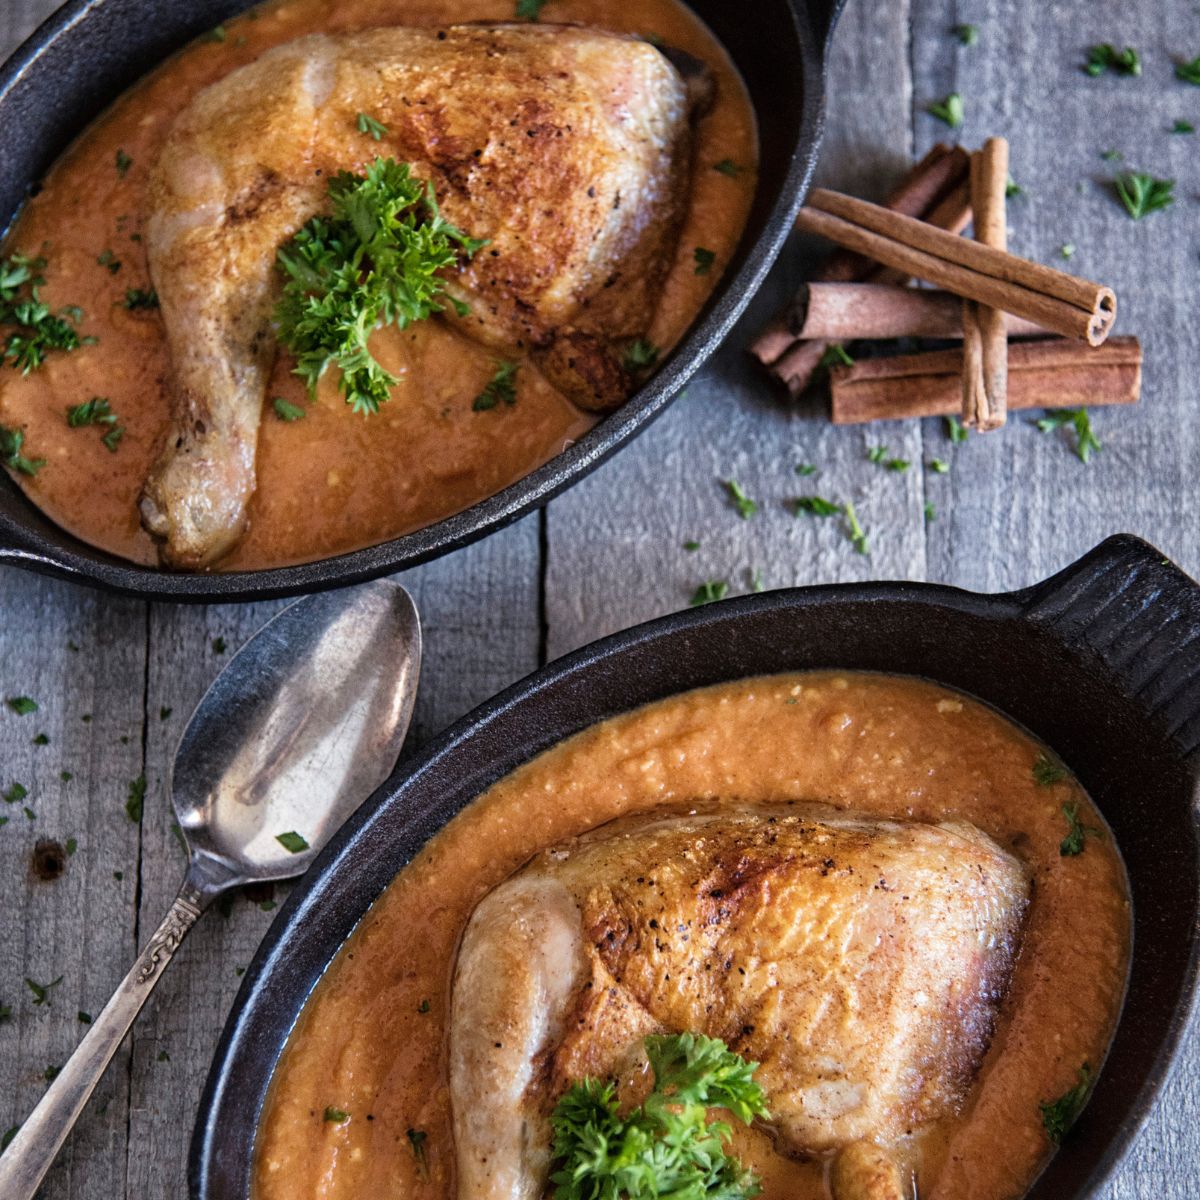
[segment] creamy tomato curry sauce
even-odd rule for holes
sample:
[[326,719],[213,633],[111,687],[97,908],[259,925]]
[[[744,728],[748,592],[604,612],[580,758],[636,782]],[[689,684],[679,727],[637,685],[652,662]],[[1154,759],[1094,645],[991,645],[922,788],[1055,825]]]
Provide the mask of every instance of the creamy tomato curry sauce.
[[[988,1056],[960,1114],[918,1134],[912,1149],[921,1200],[1010,1200],[1023,1194],[1052,1151],[1039,1106],[1073,1088],[1083,1063],[1099,1068],[1123,1003],[1132,916],[1123,862],[1101,817],[1080,787],[1036,742],[993,709],[958,693],[912,678],[826,672],[761,677],[685,693],[595,725],[544,753],[497,783],[445,827],[373,906],[308,1003],[280,1063],[258,1136],[255,1200],[332,1200],[391,1195],[453,1200],[456,1189],[445,1041],[457,941],[477,901],[541,850],[623,815],[710,801],[818,801],[887,818],[970,821],[1026,864],[1034,882],[1022,948]],[[790,1161],[776,1154],[766,1134],[738,1129],[736,1151],[761,1176],[764,1200],[828,1200],[827,1163]],[[1081,854],[1061,853],[1071,804],[1086,832]],[[408,1131],[424,1133],[422,1162],[415,1158]]]
[[[277,44],[317,31],[339,32],[385,25],[430,25],[513,18],[512,0],[273,0],[190,46],[119,100],[63,157],[22,212],[4,248],[48,259],[42,298],[54,308],[77,304],[85,310],[80,332],[98,340],[74,352],[51,354],[43,367],[25,376],[10,368],[0,369],[0,424],[25,431],[24,454],[47,462],[35,476],[14,475],[31,499],[59,524],[93,545],[140,563],[156,563],[155,545],[140,524],[136,500],[166,434],[170,366],[161,321],[153,308],[126,307],[127,292],[151,289],[141,238],[146,180],[169,126],[198,91]],[[375,544],[461,511],[523,477],[577,439],[596,420],[567,401],[527,362],[519,372],[517,402],[477,413],[471,406],[496,371],[496,354],[432,319],[406,329],[382,328],[372,336],[372,353],[403,381],[377,416],[353,414],[337,391],[337,371],[327,372],[311,405],[287,353],[279,353],[267,395],[307,409],[305,418],[286,423],[267,406],[259,443],[257,481],[247,535],[217,569],[244,570],[294,564]],[[696,128],[690,200],[672,267],[648,339],[665,351],[681,337],[717,283],[740,238],[754,190],[757,147],[753,112],[741,81],[719,42],[679,0],[551,0],[541,11],[542,21],[575,22],[653,37],[702,59],[716,75],[716,103]],[[64,410],[97,396],[107,397],[125,432],[113,452],[101,440],[109,426],[68,428]],[[697,273],[696,247],[713,251],[713,266]]]

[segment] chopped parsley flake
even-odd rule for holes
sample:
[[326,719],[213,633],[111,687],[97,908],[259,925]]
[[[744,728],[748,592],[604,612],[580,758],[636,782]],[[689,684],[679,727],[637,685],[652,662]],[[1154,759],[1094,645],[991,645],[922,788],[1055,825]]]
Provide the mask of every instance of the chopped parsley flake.
[[1175,180],[1157,178],[1145,173],[1127,171],[1118,175],[1113,183],[1118,197],[1131,217],[1137,221],[1154,212],[1169,208],[1175,201],[1174,190]]
[[61,975],[49,983],[42,985],[27,977],[23,980],[32,993],[34,998],[32,1003],[36,1006],[50,1006],[50,992],[62,982],[63,977]]
[[1092,453],[1102,449],[1101,443],[1092,431],[1090,415],[1085,407],[1076,409],[1062,409],[1036,421],[1036,426],[1041,432],[1048,433],[1069,426],[1074,429],[1075,437],[1074,452],[1083,464],[1089,463]]
[[0,795],[8,804],[16,803],[26,798],[28,794],[28,790],[24,785],[19,782],[13,782],[9,788]]
[[947,95],[942,101],[930,103],[925,109],[929,114],[942,121],[953,130],[962,126],[964,119],[964,105],[961,95],[955,92]]
[[275,836],[277,841],[291,854],[299,854],[310,848],[309,844],[303,836],[293,830]]
[[128,786],[127,798],[125,804],[125,811],[131,822],[138,823],[142,819],[146,789],[146,778],[144,773],[130,782]]
[[818,469],[815,464],[801,463],[795,466],[794,470],[797,475],[807,477],[814,475]]
[[1039,1103],[1044,1129],[1049,1139],[1056,1145],[1061,1143],[1066,1134],[1078,1118],[1089,1098],[1094,1077],[1090,1064],[1086,1062],[1078,1069],[1078,1083],[1055,1101]]
[[870,554],[868,538],[859,520],[854,505],[848,501],[842,507],[848,523],[848,535],[856,552],[866,557]]
[[942,459],[934,457],[927,464],[928,469],[933,472],[939,474],[945,474],[950,471],[950,467],[949,463]]
[[624,366],[632,372],[637,373],[651,369],[657,363],[660,352],[658,347],[646,339],[637,339],[627,347],[624,358]]
[[1168,131],[1173,134],[1193,134],[1195,131],[1195,127],[1191,122],[1181,119],[1176,119],[1172,126]]
[[18,429],[11,429],[0,424],[0,464],[15,472],[32,476],[45,465],[45,459],[30,459],[23,454],[24,432]]
[[340,1124],[349,1120],[350,1113],[333,1106],[327,1106],[324,1112],[324,1120],[328,1122]]
[[140,310],[152,310],[160,308],[160,304],[157,292],[153,289],[130,288],[126,290],[123,308],[131,311]]
[[218,636],[212,639],[211,648],[214,654],[220,655],[225,653],[227,648],[227,643],[223,636]]
[[409,1128],[405,1132],[417,1165],[418,1177],[423,1180],[428,1179],[428,1167],[425,1146],[427,1135],[425,1131]]
[[1064,857],[1077,856],[1083,852],[1086,835],[1103,838],[1103,831],[1082,825],[1078,815],[1078,805],[1072,802],[1062,805],[1062,811],[1068,825],[1068,832],[1060,844],[1060,855]]
[[0,260],[0,324],[17,327],[0,341],[0,363],[8,363],[26,375],[40,367],[49,352],[54,350],[71,351],[93,342],[95,338],[80,338],[76,328],[82,318],[82,310],[76,306],[66,306],[55,313],[40,299],[40,288],[46,282],[42,273],[47,264],[44,258],[14,254]]
[[695,275],[708,275],[716,261],[716,252],[702,247],[696,247],[694,251]]
[[1007,178],[1005,186],[1005,196],[1010,199],[1019,197],[1025,195],[1025,188],[1018,184],[1010,174]]
[[714,164],[713,169],[717,172],[730,178],[735,178],[741,174],[744,169],[731,159],[726,158]]
[[838,365],[853,366],[855,361],[849,354],[841,343],[830,343],[821,356],[820,365],[827,368]]
[[748,497],[738,482],[732,479],[725,481],[724,485],[740,517],[744,520],[748,519],[755,515],[759,509],[757,502]]
[[1064,243],[1060,248],[1059,252],[1061,257],[1066,260],[1072,258],[1076,251],[1076,246],[1072,243]]
[[132,158],[122,149],[118,148],[115,155],[115,165],[119,177],[124,178],[133,162]]
[[494,375],[473,401],[472,410],[478,412],[491,410],[502,404],[511,407],[517,403],[516,377],[519,370],[519,364],[511,361],[498,364]]
[[836,515],[842,512],[841,505],[815,495],[798,497],[794,502],[794,515],[798,516],[804,514],[812,516],[825,517]]
[[105,249],[97,258],[98,264],[106,267],[111,274],[116,274],[121,268],[122,264],[120,260],[116,258],[114,252],[110,249]]
[[1200,56],[1190,61],[1177,63],[1175,67],[1175,75],[1180,80],[1196,86],[1200,86]]
[[979,38],[979,33],[978,26],[971,24],[959,24],[953,27],[953,32],[961,45],[965,47],[973,47],[977,45]]
[[1138,53],[1132,46],[1119,51],[1111,44],[1105,43],[1091,46],[1088,51],[1088,57],[1083,69],[1088,76],[1096,77],[1109,70],[1121,75],[1136,77],[1142,75],[1142,63]]
[[39,707],[36,701],[27,696],[18,696],[6,699],[5,704],[11,711],[20,716],[29,715],[38,711]]
[[700,547],[700,542],[695,540],[687,540],[682,544],[685,551],[692,552],[697,551]]
[[933,522],[937,519],[936,509],[932,502],[926,502],[924,506],[924,519],[926,524]]
[[206,34],[204,40],[216,43],[224,43],[227,39],[227,33],[223,25],[219,24]]
[[950,415],[945,418],[946,429],[947,435],[952,444],[959,444],[968,440],[969,432],[957,416]]
[[1038,787],[1048,787],[1068,778],[1068,773],[1062,765],[1055,762],[1043,753],[1035,761],[1031,769],[1033,778]]
[[369,135],[373,140],[378,141],[389,131],[387,127],[367,114],[359,111],[356,118],[357,128],[359,132]]
[[538,21],[543,8],[549,0],[517,0],[515,14],[517,18],[529,21]]
[[306,416],[305,410],[301,407],[290,403],[281,396],[275,396],[272,400],[272,409],[280,420],[291,423]]
[[725,580],[710,580],[703,583],[696,589],[689,602],[689,606],[696,607],[722,600],[728,594],[729,586]]
[[881,445],[868,450],[867,458],[872,462],[894,472],[903,472],[908,470],[911,465],[911,461],[896,457],[889,457],[887,448]]

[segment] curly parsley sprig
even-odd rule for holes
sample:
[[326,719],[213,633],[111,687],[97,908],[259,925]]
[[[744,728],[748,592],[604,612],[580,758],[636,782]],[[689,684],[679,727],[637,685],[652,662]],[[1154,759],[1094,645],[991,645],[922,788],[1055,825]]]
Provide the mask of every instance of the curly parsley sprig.
[[487,244],[469,237],[441,216],[432,186],[412,177],[408,165],[377,157],[362,176],[341,171],[329,184],[332,215],[313,218],[278,252],[277,263],[286,280],[275,314],[280,341],[297,356],[296,374],[305,380],[311,392],[330,365],[341,371],[341,389],[356,412],[375,413],[399,381],[372,356],[366,342],[376,325],[396,324],[401,328],[443,310],[444,281],[440,273]]
[[26,375],[40,367],[48,352],[55,350],[70,351],[95,341],[92,337],[81,338],[76,328],[82,318],[82,310],[75,306],[67,306],[55,313],[41,300],[39,289],[45,281],[42,272],[47,265],[45,258],[14,254],[0,260],[0,324],[17,327],[6,334],[0,334],[0,363],[7,363]]
[[588,1078],[573,1086],[559,1101],[552,1116],[555,1200],[715,1200],[747,1200],[760,1192],[758,1179],[725,1151],[732,1131],[726,1122],[707,1122],[708,1108],[722,1108],[744,1123],[769,1115],[762,1090],[752,1077],[757,1066],[732,1053],[721,1041],[698,1035],[649,1036],[644,1044],[656,1082],[644,1104],[621,1117],[611,1084]]

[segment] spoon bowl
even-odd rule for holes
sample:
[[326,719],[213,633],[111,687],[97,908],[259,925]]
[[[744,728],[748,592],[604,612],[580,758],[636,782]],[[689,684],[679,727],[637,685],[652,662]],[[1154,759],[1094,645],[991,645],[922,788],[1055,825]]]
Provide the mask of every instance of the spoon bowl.
[[347,598],[336,594],[315,596],[284,609],[235,655],[207,692],[186,727],[176,755],[171,786],[174,807],[191,854],[224,886],[286,878],[303,872],[327,840],[363,800],[387,778],[398,757],[412,713],[421,653],[419,621],[411,599],[400,586],[383,581],[359,587]]
[[238,885],[300,875],[338,827],[390,775],[402,746],[415,701],[421,654],[419,620],[411,599],[400,585],[379,580],[350,592],[313,596],[297,602],[270,621],[230,661],[193,712],[177,752],[172,775],[173,804],[189,850],[188,872],[170,910],[82,1041],[0,1157],[0,1196],[5,1200],[31,1200],[69,1132],[151,991],[191,927],[219,894]]

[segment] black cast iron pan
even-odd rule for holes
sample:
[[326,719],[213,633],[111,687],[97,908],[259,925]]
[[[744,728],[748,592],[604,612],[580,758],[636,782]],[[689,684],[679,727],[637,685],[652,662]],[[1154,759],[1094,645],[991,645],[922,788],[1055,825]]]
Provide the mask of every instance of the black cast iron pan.
[[[754,4],[731,5],[725,0],[689,0],[728,49],[749,87],[760,130],[761,170],[756,198],[740,245],[724,279],[688,335],[641,390],[567,450],[510,487],[467,510],[424,529],[354,553],[299,566],[255,572],[187,576],[139,567],[85,545],[44,517],[7,477],[0,478],[0,561],[126,593],[184,601],[244,601],[334,587],[390,573],[451,551],[504,526],[546,501],[596,467],[660,413],[727,335],[777,256],[809,183],[823,126],[825,49],[842,0],[755,0]],[[91,119],[135,80],[189,40],[248,6],[243,0],[73,0],[42,26],[0,71],[0,229],[8,225],[32,185]]]
[[192,1200],[244,1200],[248,1195],[256,1126],[275,1064],[306,998],[351,930],[395,875],[445,823],[491,783],[537,753],[594,722],[679,691],[756,674],[827,667],[916,674],[972,693],[1013,717],[1061,754],[1101,809],[1119,843],[1131,880],[1135,928],[1130,986],[1123,1015],[1092,1101],[1026,1200],[1084,1200],[1096,1193],[1124,1155],[1165,1079],[1191,1012],[1200,955],[1200,816],[1195,801],[1200,758],[1200,588],[1143,541],[1120,535],[1045,583],[1020,592],[990,596],[925,584],[836,585],[767,593],[678,613],[597,642],[538,671],[469,715],[406,764],[356,813],[318,859],[276,918],[245,977],[217,1051],[200,1106],[189,1169]]

